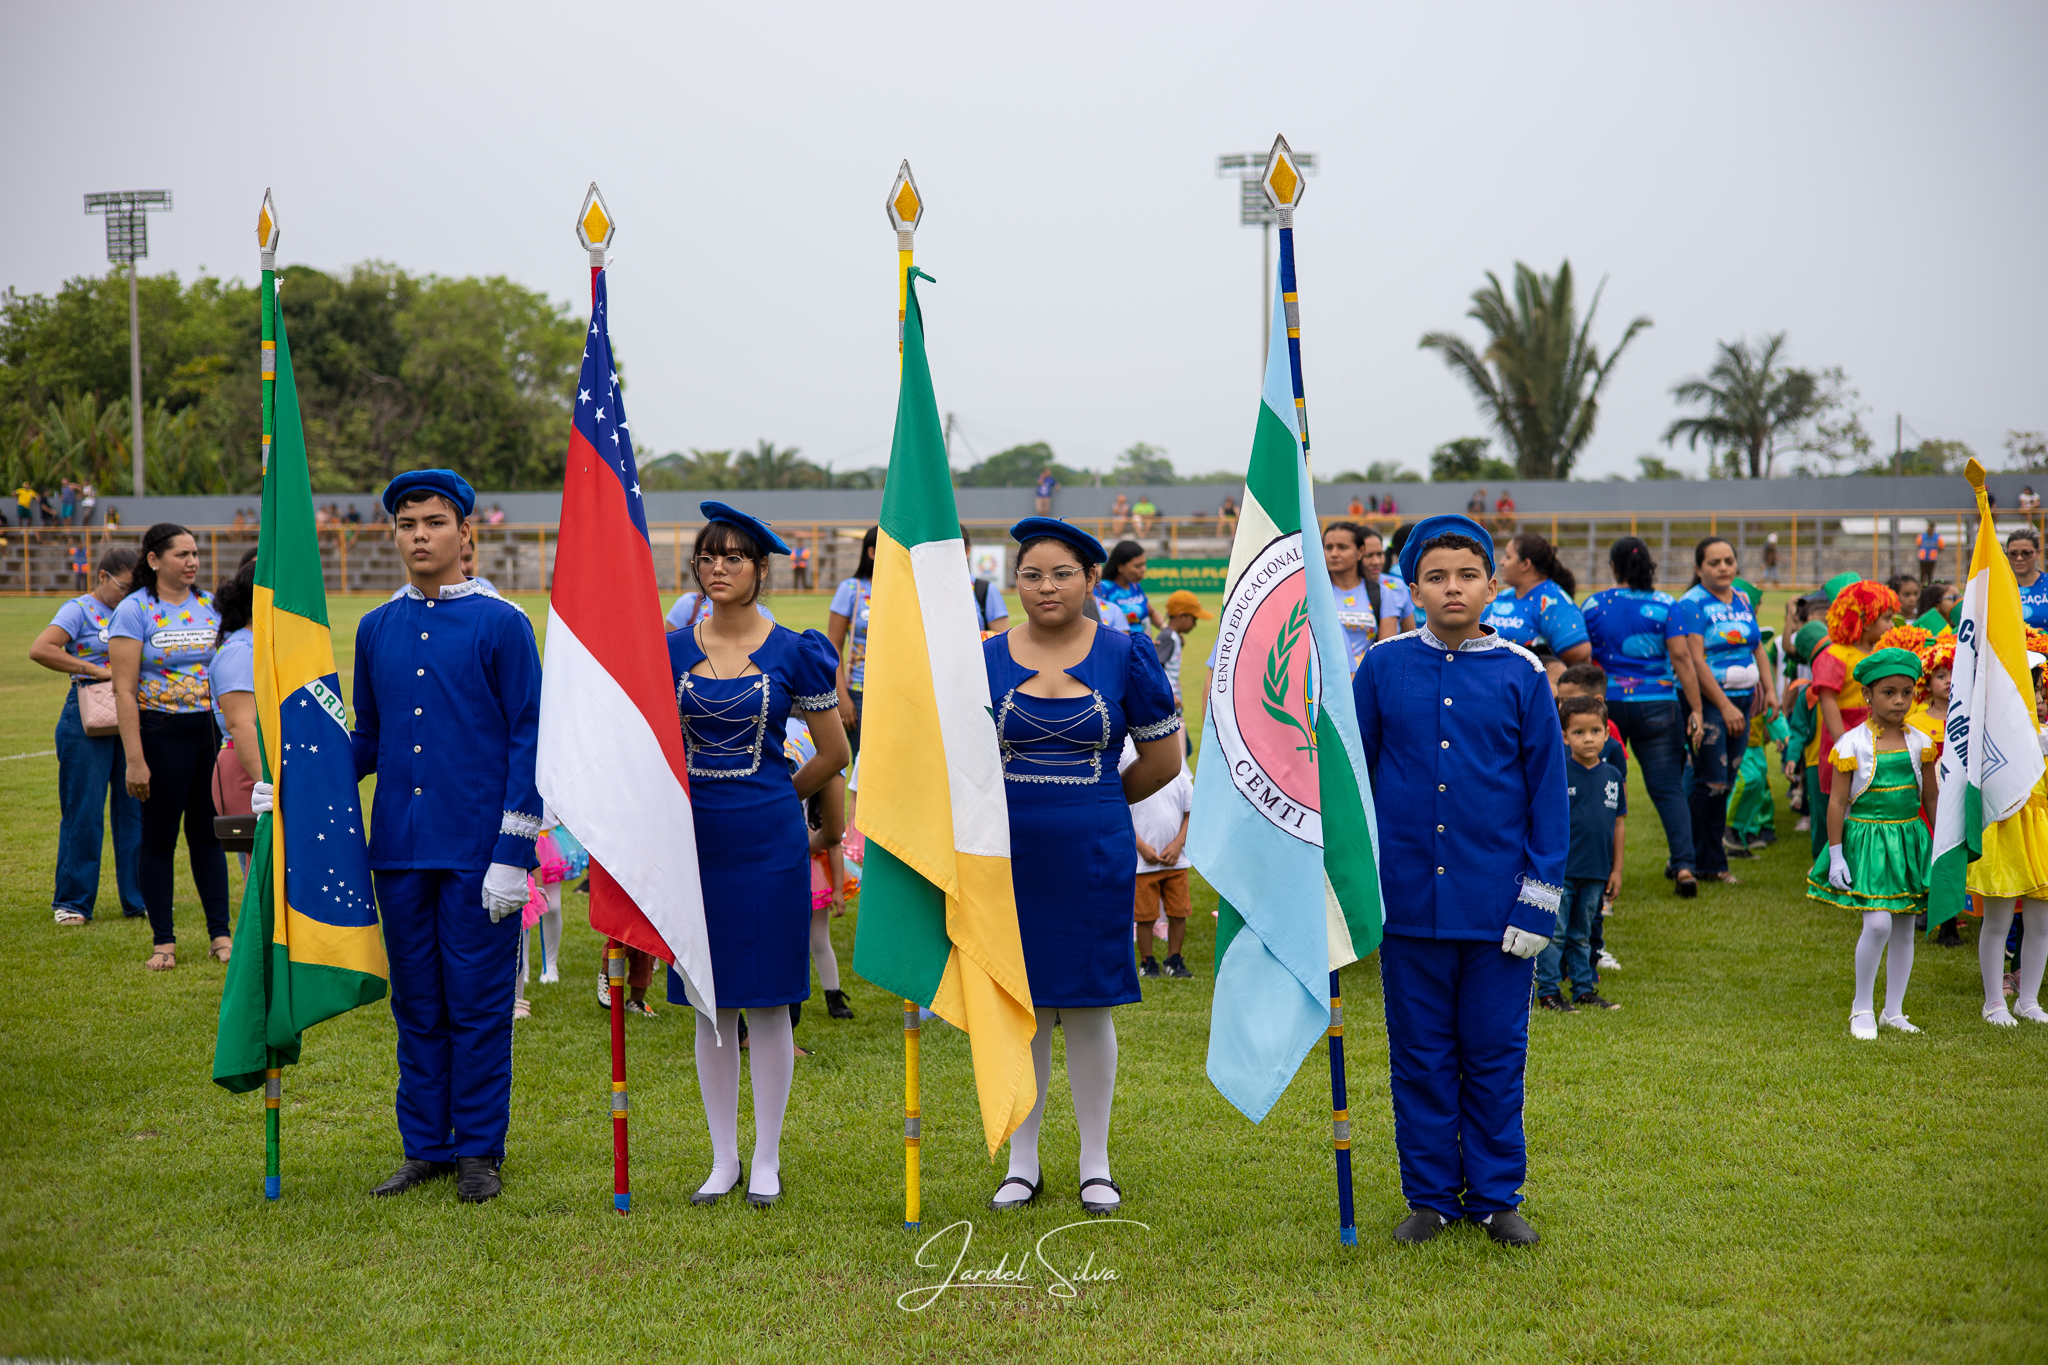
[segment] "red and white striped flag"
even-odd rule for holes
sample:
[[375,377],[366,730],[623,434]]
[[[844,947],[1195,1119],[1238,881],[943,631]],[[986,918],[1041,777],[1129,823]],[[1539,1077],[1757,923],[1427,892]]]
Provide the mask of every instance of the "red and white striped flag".
[[685,756],[645,515],[608,336],[605,269],[592,264],[593,310],[575,402],[546,636],[536,784],[547,803],[591,853],[591,924],[598,932],[674,964],[697,1008],[710,1014],[716,1000],[695,843]]

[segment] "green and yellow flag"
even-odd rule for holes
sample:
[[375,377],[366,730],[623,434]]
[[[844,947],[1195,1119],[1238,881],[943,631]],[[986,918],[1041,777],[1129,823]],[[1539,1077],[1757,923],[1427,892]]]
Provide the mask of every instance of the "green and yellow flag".
[[867,645],[858,819],[867,841],[853,969],[876,985],[919,1003],[968,1033],[986,1138],[992,1154],[1027,1117],[1037,1095],[1029,1046],[1036,1027],[1013,895],[1006,796],[974,600],[926,352],[914,270],[908,287],[898,414],[878,533]]
[[266,457],[253,612],[255,688],[264,778],[275,783],[274,810],[260,819],[220,1009],[214,1073],[216,1083],[238,1094],[265,1084],[265,1072],[298,1061],[303,1029],[386,994],[388,971],[376,913],[351,742],[333,654],[305,443],[283,322],[274,305],[274,271],[264,271],[266,322],[275,314],[274,440]]

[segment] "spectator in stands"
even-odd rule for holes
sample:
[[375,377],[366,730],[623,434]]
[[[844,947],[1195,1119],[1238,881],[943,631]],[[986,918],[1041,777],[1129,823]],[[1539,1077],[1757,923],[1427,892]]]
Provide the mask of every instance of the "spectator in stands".
[[1036,515],[1051,516],[1052,500],[1059,485],[1051,468],[1046,468],[1041,470],[1036,483],[1034,502]]
[[1110,537],[1119,538],[1127,534],[1130,518],[1130,505],[1125,495],[1119,491],[1114,501],[1110,513]]
[[[1368,514],[1366,504],[1354,493],[1347,504],[1346,515],[1355,520]],[[1377,500],[1375,496],[1374,503],[1374,510],[1376,510]]]
[[1465,510],[1467,515],[1483,526],[1486,522],[1488,514],[1486,490],[1480,486],[1468,499]]
[[1238,505],[1234,497],[1226,495],[1221,502],[1217,516],[1217,536],[1225,538],[1234,536],[1238,515]]
[[1931,518],[1916,539],[1916,553],[1918,561],[1919,582],[1923,585],[1933,582],[1946,541]]
[[90,483],[83,483],[79,490],[80,525],[90,525],[97,502],[96,486]]
[[1493,510],[1495,519],[1493,527],[1496,536],[1514,533],[1517,526],[1517,506],[1509,490],[1503,489],[1495,501]]
[[1775,584],[1779,582],[1779,540],[1776,531],[1767,534],[1762,553],[1764,579],[1766,583]]
[[1159,512],[1155,503],[1146,495],[1141,495],[1140,500],[1132,510],[1132,521],[1133,533],[1139,537],[1144,537],[1149,527],[1159,518]]

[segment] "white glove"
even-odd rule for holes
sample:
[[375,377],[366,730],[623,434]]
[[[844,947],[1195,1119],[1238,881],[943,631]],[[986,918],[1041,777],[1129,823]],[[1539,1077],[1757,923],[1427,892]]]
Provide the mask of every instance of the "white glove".
[[274,805],[274,784],[258,780],[254,785],[252,793],[252,812],[258,816],[272,812]]
[[520,911],[528,900],[527,877],[523,869],[500,863],[492,863],[489,868],[482,884],[482,902],[494,924],[506,916]]
[[1839,891],[1849,891],[1853,885],[1853,878],[1840,844],[1829,844],[1828,849],[1830,865],[1828,879],[1830,886]]
[[1503,951],[1519,958],[1532,958],[1549,946],[1550,938],[1509,926],[1505,932],[1502,944]]

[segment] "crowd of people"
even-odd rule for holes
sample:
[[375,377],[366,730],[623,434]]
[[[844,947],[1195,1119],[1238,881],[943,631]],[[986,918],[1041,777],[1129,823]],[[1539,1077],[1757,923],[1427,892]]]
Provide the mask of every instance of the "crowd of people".
[[26,480],[13,491],[17,525],[21,527],[69,527],[90,525],[98,502],[98,491],[92,483],[63,478],[52,488],[40,490]]
[[[1623,536],[1609,550],[1612,585],[1586,595],[1544,537],[1441,516],[1391,536],[1348,519],[1324,527],[1321,543],[1380,809],[1398,1144],[1413,1215],[1396,1236],[1424,1241],[1453,1216],[1471,1216],[1504,1243],[1536,1240],[1519,1214],[1521,1068],[1530,1013],[1614,1010],[1605,924],[1623,893],[1628,763],[1635,761],[1662,831],[1665,876],[1682,899],[1743,880],[1732,868],[1778,842],[1765,747],[1778,745],[1812,861],[1809,895],[1863,914],[1855,955],[1852,1036],[1915,1030],[1902,1011],[1917,919],[1926,913],[1928,842],[1956,595],[1947,584],[1835,578],[1765,630],[1732,542],[1712,535],[1694,547],[1691,582],[1672,596],[1646,543]],[[450,471],[415,471],[382,494],[410,582],[358,628],[354,694],[357,773],[381,775],[368,841],[393,976],[405,1163],[374,1192],[388,1196],[452,1173],[462,1199],[489,1199],[501,1189],[513,1022],[534,1010],[527,983],[561,981],[561,898],[588,860],[532,786],[540,663],[527,616],[473,573],[475,494]],[[1022,1208],[1045,1189],[1038,1149],[1054,1028],[1062,1029],[1079,1139],[1078,1195],[1091,1214],[1121,1206],[1107,1146],[1118,1062],[1112,1009],[1139,1000],[1141,979],[1186,979],[1192,792],[1181,688],[1187,638],[1211,613],[1194,593],[1146,594],[1146,551],[1037,515],[1014,526],[1016,621],[999,583],[973,582],[1013,839],[1087,856],[1012,859],[1020,932],[1039,1023],[1033,1050],[1038,1095],[990,1205]],[[793,1033],[816,972],[832,1019],[850,1018],[829,924],[857,901],[859,758],[877,531],[831,597],[825,631],[790,631],[762,599],[771,557],[793,551],[765,521],[709,501],[689,561],[695,583],[667,613],[669,655],[688,768],[718,1000],[694,1002],[671,969],[670,1002],[696,1006],[696,1063],[713,1158],[694,1202],[781,1200],[780,1130],[801,1049]],[[227,866],[215,822],[269,809],[259,761],[250,621],[255,551],[212,593],[198,587],[199,549],[187,528],[164,523],[100,558],[93,587],[63,605],[30,654],[73,680],[57,725],[63,819],[52,905],[60,927],[92,921],[109,817],[122,912],[151,921],[150,970],[178,967],[172,873],[181,832],[213,959],[230,957]],[[2014,847],[1986,863],[1978,901],[1990,1023],[2035,1020],[2048,934],[2048,864],[2047,792]],[[1532,871],[1499,906],[1470,858],[1449,876],[1419,819],[1452,786],[1514,785]],[[2036,532],[2008,542],[2029,625],[2048,631],[2048,592]],[[755,1143],[742,1164],[737,1131],[740,1068],[736,1038],[751,1054]],[[1491,1002],[1471,1017],[1439,1018],[1431,1001],[1467,988]],[[647,1016],[654,960],[635,956],[627,1009]],[[1870,1008],[1880,958],[1891,964],[1884,1012]],[[1919,621],[1904,622],[1897,586],[1911,587]],[[1458,1107],[1492,1134],[1458,1136]],[[1442,752],[1397,756],[1440,732]]]

